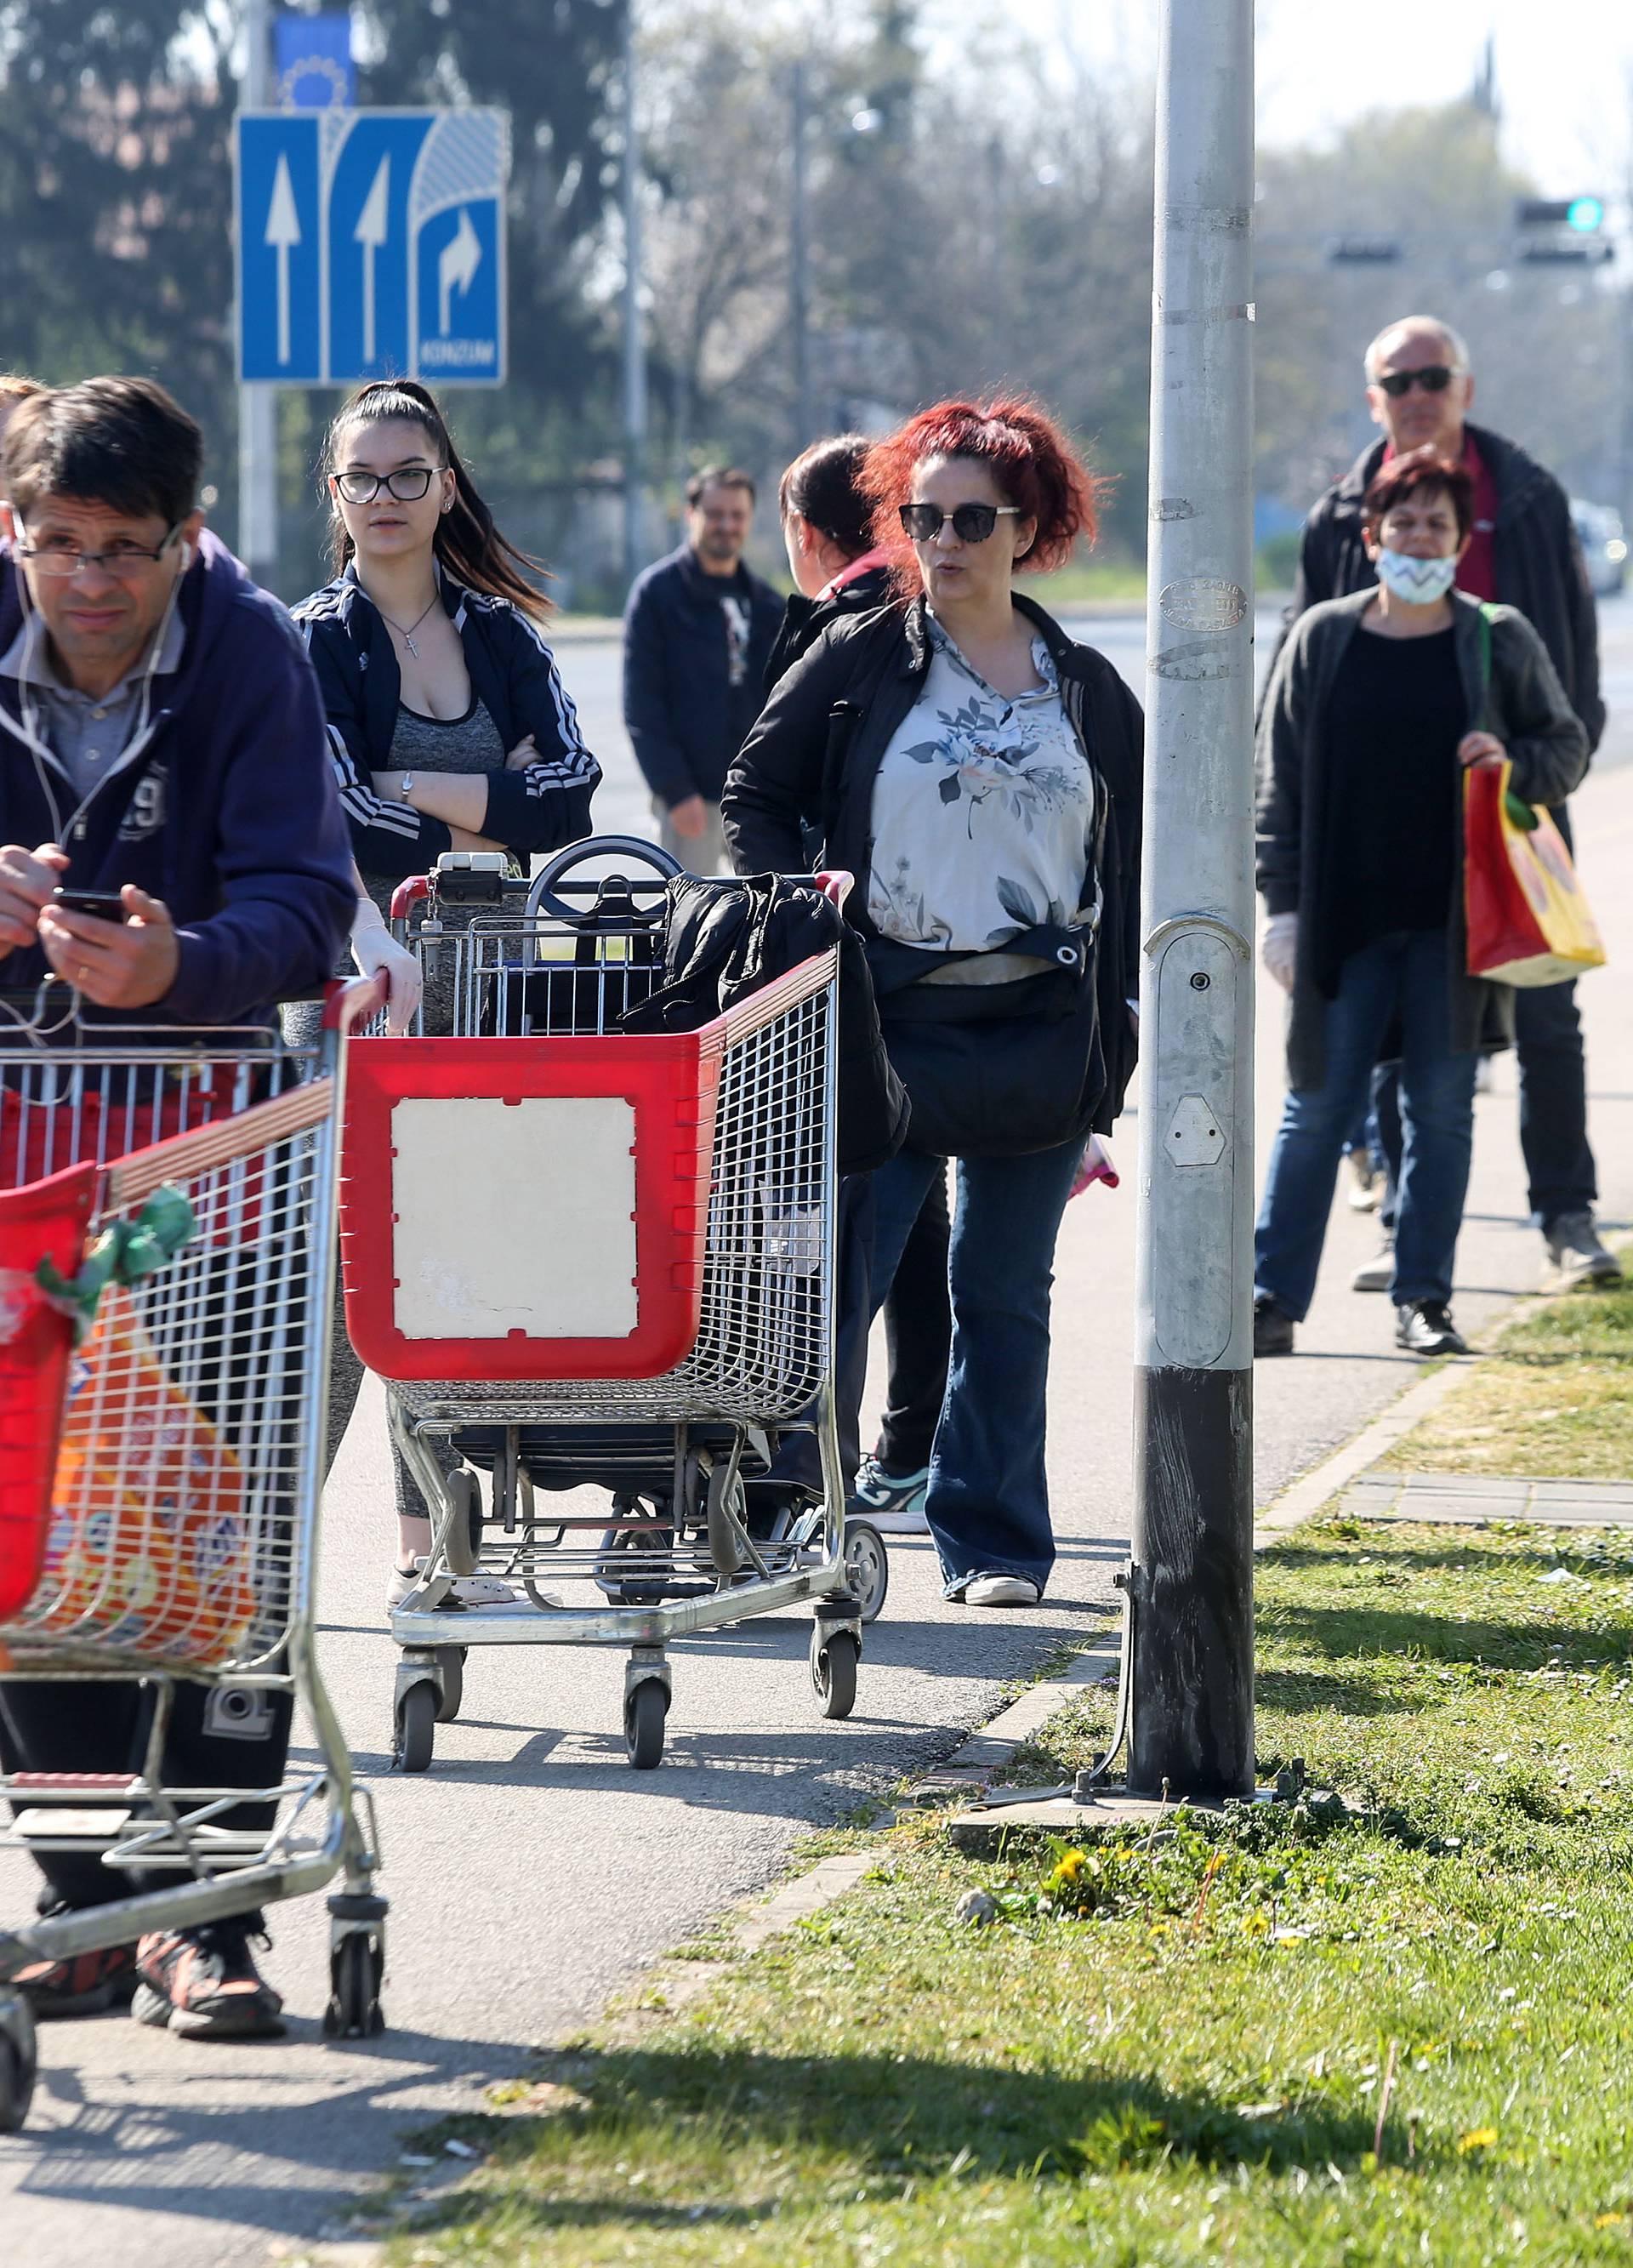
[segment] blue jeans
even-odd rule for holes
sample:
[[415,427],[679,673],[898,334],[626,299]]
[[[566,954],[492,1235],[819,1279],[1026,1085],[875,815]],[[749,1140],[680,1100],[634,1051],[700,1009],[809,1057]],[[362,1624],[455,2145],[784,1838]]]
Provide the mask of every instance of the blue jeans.
[[1345,960],[1325,1016],[1326,1077],[1320,1087],[1290,1093],[1272,1154],[1256,1231],[1255,1291],[1297,1321],[1304,1317],[1313,1299],[1342,1144],[1367,1101],[1374,1064],[1393,1020],[1401,1030],[1400,1092],[1403,1138],[1392,1297],[1397,1305],[1448,1299],[1470,1165],[1476,1056],[1451,1051],[1446,940],[1444,932],[1393,932]]
[[[960,1160],[949,1259],[953,1336],[946,1388],[930,1460],[926,1513],[943,1569],[945,1596],[957,1597],[972,1577],[987,1572],[1019,1574],[1044,1588],[1055,1558],[1045,1469],[1046,1393],[1049,1351],[1049,1300],[1056,1238],[1083,1148],[1081,1141],[1024,1157]],[[876,1307],[886,1295],[908,1237],[945,1161],[908,1149],[876,1174],[877,1221],[872,1293]]]

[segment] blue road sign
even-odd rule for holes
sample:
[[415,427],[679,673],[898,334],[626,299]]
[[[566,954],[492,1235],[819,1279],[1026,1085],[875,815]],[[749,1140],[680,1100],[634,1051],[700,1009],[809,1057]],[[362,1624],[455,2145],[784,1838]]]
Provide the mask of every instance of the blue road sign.
[[279,99],[284,107],[299,109],[350,106],[356,101],[357,73],[351,56],[349,14],[286,15],[278,17],[274,26]]
[[491,109],[242,112],[236,122],[239,377],[247,382],[341,384],[395,374],[441,384],[502,384],[506,370],[504,192],[509,151],[509,114]]

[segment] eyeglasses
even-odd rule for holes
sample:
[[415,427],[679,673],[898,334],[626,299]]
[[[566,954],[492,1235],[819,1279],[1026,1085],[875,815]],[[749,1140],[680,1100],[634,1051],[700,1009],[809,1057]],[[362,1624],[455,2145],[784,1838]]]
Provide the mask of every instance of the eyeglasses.
[[1020,508],[970,502],[955,507],[950,515],[930,503],[908,503],[899,507],[901,525],[914,542],[933,542],[950,516],[955,535],[965,543],[982,542],[992,535],[999,515],[1019,516]]
[[347,502],[364,505],[375,500],[383,486],[392,498],[400,501],[414,501],[424,498],[438,469],[423,466],[404,468],[386,475],[363,471],[346,471],[335,475],[337,489]]
[[1426,393],[1438,394],[1445,391],[1454,377],[1463,373],[1443,364],[1435,364],[1411,371],[1398,371],[1379,374],[1375,382],[1388,397],[1397,399],[1405,396],[1416,383]]
[[40,577],[70,580],[86,568],[95,568],[121,579],[136,579],[145,568],[165,556],[179,532],[180,524],[171,528],[158,547],[144,547],[123,541],[99,551],[86,551],[63,539],[49,538],[40,544],[18,543],[14,556],[30,563]]

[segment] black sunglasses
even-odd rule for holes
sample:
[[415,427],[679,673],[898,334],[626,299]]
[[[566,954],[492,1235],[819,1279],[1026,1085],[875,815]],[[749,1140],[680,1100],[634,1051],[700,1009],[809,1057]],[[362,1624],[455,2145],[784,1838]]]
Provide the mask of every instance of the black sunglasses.
[[1438,394],[1445,390],[1458,372],[1446,364],[1438,364],[1424,366],[1416,370],[1394,372],[1380,374],[1375,382],[1387,396],[1397,399],[1404,396],[1416,383],[1426,393]]
[[950,516],[955,535],[963,542],[981,542],[991,537],[999,514],[1019,516],[1020,508],[968,502],[955,507],[950,515],[936,505],[926,503],[907,503],[899,508],[901,523],[906,534],[916,542],[933,541]]

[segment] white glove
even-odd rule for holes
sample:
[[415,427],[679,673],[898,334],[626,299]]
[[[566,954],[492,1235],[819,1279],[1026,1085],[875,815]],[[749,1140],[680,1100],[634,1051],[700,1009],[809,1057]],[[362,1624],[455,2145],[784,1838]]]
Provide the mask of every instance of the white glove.
[[1265,969],[1285,991],[1291,993],[1294,983],[1298,925],[1298,913],[1285,913],[1269,917],[1262,939],[1261,958]]
[[422,998],[423,979],[418,956],[395,942],[371,902],[365,910],[374,917],[371,922],[361,909],[351,932],[351,951],[358,969],[364,976],[384,975],[388,987],[387,1032],[397,1037],[408,1034]]

